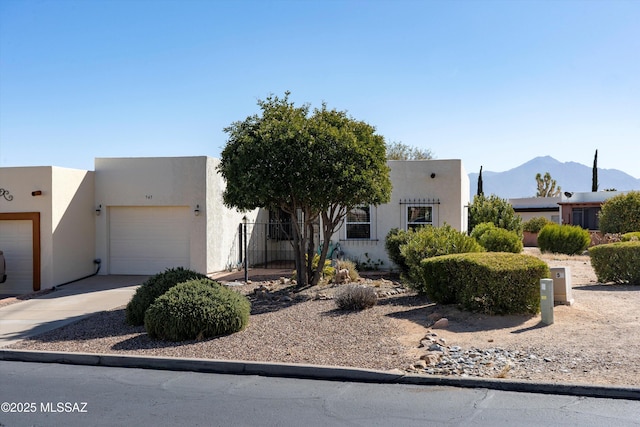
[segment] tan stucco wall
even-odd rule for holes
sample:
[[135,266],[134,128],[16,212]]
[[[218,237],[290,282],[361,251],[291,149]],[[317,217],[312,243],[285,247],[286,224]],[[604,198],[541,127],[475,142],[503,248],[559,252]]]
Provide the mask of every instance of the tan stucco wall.
[[[91,273],[93,269],[93,218],[91,211],[93,200],[93,172],[81,170],[44,166],[42,167],[26,167],[0,168],[0,187],[10,190],[13,200],[9,202],[0,197],[0,213],[35,212],[40,213],[40,229],[41,289],[46,289]],[[41,191],[42,195],[32,196],[32,191]]]
[[54,249],[53,254],[53,282],[59,284],[92,274],[97,270],[94,263],[95,237],[94,182],[94,172],[56,167],[52,167],[52,179],[54,195],[52,202],[52,244]]
[[[222,202],[222,192],[224,188],[224,181],[216,170],[219,160],[204,156],[192,157],[150,158],[95,158],[96,180],[95,206],[102,205],[103,214],[96,217],[96,256],[103,260],[103,274],[109,274],[108,247],[108,225],[109,207],[118,206],[188,206],[192,212],[198,207],[200,211],[199,216],[193,215],[190,230],[190,268],[203,273],[210,273],[223,270],[227,266],[229,250],[233,246],[238,223],[242,221],[243,213],[225,207]],[[247,213],[248,218],[255,214]]]
[[383,261],[382,269],[392,268],[384,247],[385,236],[393,228],[406,228],[406,210],[409,200],[439,200],[439,204],[433,204],[433,226],[448,224],[460,231],[467,231],[467,211],[469,203],[469,180],[460,159],[446,160],[389,161],[391,179],[393,186],[390,202],[372,209],[372,233],[371,240],[346,240],[346,228],[344,224],[332,240],[340,240],[342,249],[348,258],[359,258],[364,262],[369,258],[372,262]]

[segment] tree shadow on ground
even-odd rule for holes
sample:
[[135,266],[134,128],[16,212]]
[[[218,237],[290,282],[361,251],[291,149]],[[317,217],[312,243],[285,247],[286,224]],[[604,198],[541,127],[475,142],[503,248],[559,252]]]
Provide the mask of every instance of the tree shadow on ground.
[[640,291],[640,285],[617,284],[613,283],[605,284],[600,283],[592,285],[576,286],[572,287],[573,290],[580,291],[584,290],[587,291],[596,291],[617,292]]
[[[424,299],[422,304],[417,303],[411,308],[406,309],[387,314],[387,316],[397,319],[410,321],[425,328],[429,328],[440,318],[446,318],[448,321],[447,332],[462,333],[485,331],[514,328],[527,322],[538,315],[525,314],[517,315],[491,315],[487,314],[470,312],[459,309],[456,305],[444,305],[433,303],[428,303],[424,304]],[[410,301],[420,302],[420,300],[411,300],[411,297],[405,297]]]

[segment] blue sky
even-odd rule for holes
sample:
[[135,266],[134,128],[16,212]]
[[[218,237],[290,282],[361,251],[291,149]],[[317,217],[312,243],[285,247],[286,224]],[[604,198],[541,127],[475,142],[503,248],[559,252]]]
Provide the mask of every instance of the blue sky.
[[1,0],[0,5],[0,166],[52,165],[93,170],[94,157],[174,156],[218,156],[227,139],[223,128],[258,111],[256,100],[290,91],[295,102],[340,109],[375,126],[386,139],[432,150],[438,159],[461,158],[468,172],[509,170],[537,156],[550,155],[561,161],[574,161],[591,166],[595,149],[599,149],[598,167],[620,169],[640,179],[640,0],[449,1],[329,1],[79,0]]

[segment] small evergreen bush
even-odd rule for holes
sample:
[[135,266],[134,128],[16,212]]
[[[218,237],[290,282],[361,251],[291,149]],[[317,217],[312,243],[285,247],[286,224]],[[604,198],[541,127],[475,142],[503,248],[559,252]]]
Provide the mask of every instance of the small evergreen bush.
[[523,223],[523,231],[528,232],[535,233],[539,233],[544,226],[548,224],[553,224],[553,222],[548,219],[544,217],[535,217]]
[[523,243],[520,237],[514,232],[499,228],[495,228],[490,230],[489,230],[482,235],[478,241],[481,246],[485,248],[486,251],[493,252],[501,252],[520,253],[523,249]]
[[640,191],[630,191],[630,192],[612,197],[603,203],[599,216],[599,228],[602,233],[624,233],[640,231]]
[[242,330],[248,325],[250,312],[250,302],[246,297],[210,279],[197,279],[177,285],[158,298],[146,311],[144,324],[147,332],[151,338],[173,341],[179,341],[209,338],[233,333]]
[[540,306],[540,279],[549,277],[549,269],[546,263],[536,257],[523,254],[497,253],[469,253],[443,256],[423,260],[421,264],[423,277],[421,290],[436,302],[444,304],[458,303],[465,309],[490,314],[501,314],[538,313]]
[[152,276],[139,287],[126,307],[126,319],[129,324],[136,326],[143,325],[145,313],[149,306],[160,296],[173,287],[180,283],[195,279],[207,279],[206,275],[190,270],[179,267],[165,270],[164,272]]
[[513,231],[522,239],[522,219],[519,215],[515,213],[513,206],[506,199],[502,199],[498,196],[493,194],[490,196],[480,195],[476,195],[469,207],[469,229],[473,230],[480,223],[491,222],[498,227]]
[[409,272],[409,268],[404,257],[401,252],[400,248],[407,243],[412,234],[412,230],[407,231],[396,228],[390,230],[385,239],[385,248],[390,260],[400,269],[400,275],[407,276]]
[[638,232],[632,232],[626,233],[621,236],[621,241],[625,242],[628,241],[640,241],[640,231],[636,231]]
[[605,283],[609,282],[622,283],[628,283],[634,285],[640,285],[640,241],[628,241],[626,242],[619,242],[591,247],[589,251],[591,262],[599,282]]
[[497,228],[493,222],[485,222],[479,224],[475,226],[470,234],[476,241],[479,241],[480,237],[485,233],[490,230]]
[[586,250],[591,242],[591,237],[588,231],[576,225],[568,225],[548,224],[542,228],[538,235],[538,246],[542,252],[560,253],[570,255],[580,254]]
[[448,225],[440,227],[431,227],[433,226],[422,227],[410,234],[408,242],[400,247],[401,252],[409,269],[408,278],[409,286],[418,283],[422,280],[420,263],[423,259],[438,256],[457,253],[480,252],[484,250],[476,240],[464,233],[458,231]]
[[377,295],[374,289],[370,287],[359,285],[350,285],[343,286],[336,294],[335,301],[339,309],[344,310],[360,310],[373,307],[377,302]]

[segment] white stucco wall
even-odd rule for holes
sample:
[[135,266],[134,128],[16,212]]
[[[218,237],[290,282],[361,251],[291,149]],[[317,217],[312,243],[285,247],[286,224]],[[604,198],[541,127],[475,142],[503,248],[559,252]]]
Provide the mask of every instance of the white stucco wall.
[[433,226],[448,224],[460,231],[467,231],[467,211],[469,203],[469,180],[460,159],[447,160],[388,161],[393,188],[390,202],[372,209],[372,234],[370,240],[347,240],[345,224],[331,240],[340,241],[342,249],[348,258],[358,258],[363,262],[368,259],[374,262],[381,260],[383,269],[392,268],[384,247],[385,237],[392,228],[407,228],[406,212],[407,206],[416,205],[433,206]]
[[237,264],[239,242],[238,227],[245,215],[249,223],[255,222],[258,214],[258,210],[243,212],[225,207],[222,196],[227,184],[216,168],[220,164],[220,159],[207,158],[207,233],[209,237],[207,241],[207,273],[221,271]]

